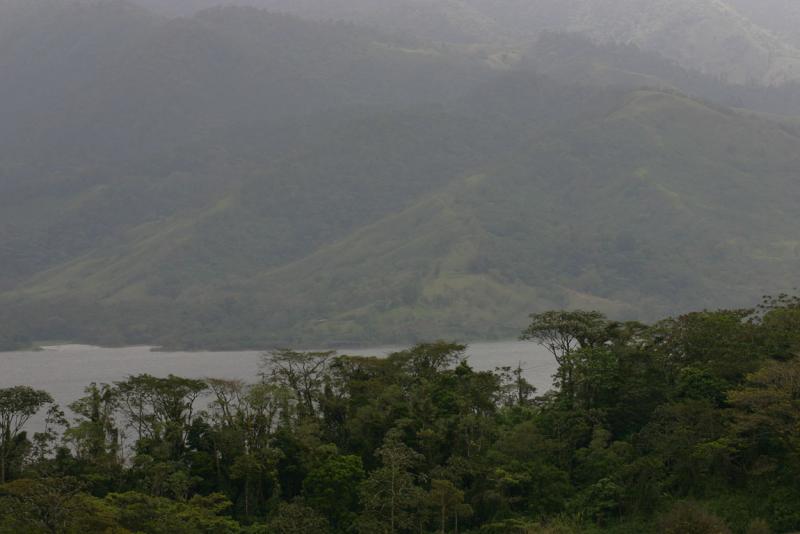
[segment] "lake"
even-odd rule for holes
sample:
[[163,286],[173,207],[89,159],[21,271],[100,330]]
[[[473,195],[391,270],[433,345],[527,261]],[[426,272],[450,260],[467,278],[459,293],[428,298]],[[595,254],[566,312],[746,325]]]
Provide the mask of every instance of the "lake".
[[[62,345],[35,352],[16,352],[0,353],[0,388],[25,385],[48,391],[62,407],[83,396],[84,388],[92,382],[107,383],[123,380],[129,376],[144,373],[162,377],[172,374],[192,378],[208,377],[256,381],[260,369],[261,351],[215,352],[154,352],[149,347],[103,348],[79,345]],[[467,351],[469,363],[478,370],[490,370],[502,366],[516,367],[518,363],[522,364],[527,378],[541,394],[550,388],[556,364],[551,354],[542,347],[533,343],[514,341],[477,343],[471,344]],[[383,356],[400,348],[397,347],[379,347],[367,349],[341,350],[339,354]],[[40,427],[42,413],[29,423],[29,431]]]

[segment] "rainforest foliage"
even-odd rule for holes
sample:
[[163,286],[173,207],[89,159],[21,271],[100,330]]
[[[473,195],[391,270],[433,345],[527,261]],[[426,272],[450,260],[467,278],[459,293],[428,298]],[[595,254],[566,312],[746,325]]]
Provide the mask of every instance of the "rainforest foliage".
[[[754,309],[695,312],[649,325],[615,322],[596,312],[550,312],[534,315],[521,337],[549,348],[559,365],[551,392],[535,392],[519,367],[479,373],[468,364],[462,345],[444,342],[421,344],[383,358],[341,356],[331,352],[278,351],[264,355],[262,376],[253,382],[140,375],[112,384],[93,384],[64,413],[46,393],[23,386],[0,390],[0,532],[293,533],[431,533],[642,532],[755,533],[800,530],[800,299],[781,296]],[[45,428],[30,436],[23,426],[39,410],[47,412]]]

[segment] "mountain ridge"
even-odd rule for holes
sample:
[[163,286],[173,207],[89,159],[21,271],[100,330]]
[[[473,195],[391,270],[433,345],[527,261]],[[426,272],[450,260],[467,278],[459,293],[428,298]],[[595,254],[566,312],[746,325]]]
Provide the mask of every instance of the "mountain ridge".
[[[799,224],[789,209],[798,195],[753,194],[753,173],[731,147],[743,151],[758,128],[771,139],[768,159],[783,162],[772,166],[769,191],[783,190],[796,163],[800,138],[767,121],[708,106],[674,93],[641,90],[630,94],[620,109],[563,133],[532,137],[537,144],[476,174],[466,173],[419,197],[411,205],[360,227],[291,262],[182,294],[172,301],[161,290],[149,297],[129,278],[143,272],[136,262],[149,263],[155,255],[134,248],[111,263],[99,261],[106,274],[79,260],[79,271],[57,270],[31,282],[31,288],[3,298],[7,306],[17,299],[63,309],[91,294],[91,288],[116,283],[123,293],[94,296],[111,317],[125,316],[117,310],[139,301],[168,326],[155,338],[167,346],[235,348],[243,328],[252,339],[243,346],[307,342],[363,343],[394,342],[440,334],[463,338],[507,337],[518,329],[526,311],[558,306],[597,307],[621,317],[645,317],[698,304],[743,304],[759,296],[771,279],[786,279],[798,262],[798,246],[785,231],[776,233],[775,216],[786,229]],[[715,149],[728,157],[697,156],[691,147],[710,130],[733,132]],[[716,180],[726,177],[728,192],[715,202],[722,181],[700,185],[682,170],[681,154]],[[738,224],[740,204],[751,197],[778,210],[766,219],[755,214]],[[728,241],[747,227],[752,235],[780,237],[774,244]],[[703,274],[678,265],[704,256]],[[187,329],[178,318],[190,310],[200,326]],[[114,263],[134,270],[114,283]],[[630,151],[623,166],[598,163]],[[673,236],[689,232],[697,234],[679,247]],[[159,329],[142,318],[138,327],[149,333]],[[675,163],[660,157],[667,144]],[[129,329],[122,327],[122,338],[134,340]],[[24,317],[32,313],[23,306],[14,313]],[[726,265],[729,272],[717,271],[715,265]],[[94,326],[105,324],[101,317],[95,317]],[[695,193],[697,197],[686,196],[687,186]],[[121,327],[105,323],[110,332]],[[575,209],[586,211],[576,218]],[[729,291],[738,283],[734,297]]]
[[[15,119],[0,126],[17,143],[0,147],[0,317],[4,339],[64,339],[111,345],[142,344],[181,348],[261,348],[267,346],[397,343],[443,336],[470,340],[514,336],[528,313],[549,308],[596,307],[618,318],[654,318],[695,308],[744,305],[795,286],[800,247],[796,238],[800,129],[794,121],[725,107],[738,104],[759,112],[796,109],[792,87],[733,86],[634,46],[600,45],[586,37],[547,35],[513,57],[487,63],[486,48],[438,43],[344,23],[316,22],[249,8],[221,8],[178,19],[152,18],[128,7],[83,4],[23,19],[12,33],[0,32],[5,64],[21,74],[0,80],[0,112]],[[50,28],[55,49],[29,50],[25,29]],[[40,89],[52,63],[77,64],[74,77]],[[122,27],[126,38],[102,47]],[[36,106],[11,109],[27,97]]]
[[[605,43],[634,44],[648,51],[655,51],[687,67],[739,84],[757,83],[766,86],[800,80],[800,43],[785,24],[799,14],[783,0],[774,2],[778,6],[768,9],[759,9],[742,0],[450,0],[446,2],[423,0],[359,1],[349,0],[199,0],[185,3],[177,10],[185,15],[217,3],[232,5],[249,3],[264,8],[317,20],[344,20],[430,40],[465,45],[488,44],[512,50],[531,42],[543,31],[574,32]],[[784,20],[766,16],[766,12],[782,12]],[[155,3],[140,0],[145,5],[155,9]]]

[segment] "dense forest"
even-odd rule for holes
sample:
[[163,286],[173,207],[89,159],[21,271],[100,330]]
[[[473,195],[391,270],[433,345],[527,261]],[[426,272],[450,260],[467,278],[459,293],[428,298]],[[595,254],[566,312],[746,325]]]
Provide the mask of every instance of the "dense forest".
[[[62,410],[47,393],[24,386],[0,389],[0,533],[144,532],[149,533],[571,533],[576,532],[747,533],[789,532],[800,526],[800,298],[768,298],[758,308],[694,312],[652,324],[612,321],[599,312],[557,311],[533,314],[521,338],[544,345],[559,363],[552,391],[537,393],[523,377],[523,366],[478,373],[463,356],[465,346],[446,342],[427,343],[381,358],[283,350],[265,354],[260,378],[250,382],[139,375],[111,384],[89,384],[85,395]],[[24,425],[39,410],[47,413],[45,428],[29,436]]]

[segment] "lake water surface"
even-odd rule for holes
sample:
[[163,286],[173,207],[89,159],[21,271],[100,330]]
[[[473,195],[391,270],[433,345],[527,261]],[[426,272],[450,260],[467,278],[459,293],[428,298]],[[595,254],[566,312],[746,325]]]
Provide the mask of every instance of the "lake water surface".
[[[257,381],[262,352],[254,351],[226,352],[152,352],[149,347],[135,347],[111,349],[77,345],[48,346],[44,351],[0,353],[0,389],[23,384],[48,391],[62,407],[83,396],[84,388],[92,382],[107,383],[123,380],[129,376],[144,373],[162,377],[172,374],[192,378],[208,377]],[[467,350],[468,361],[477,370],[490,370],[502,366],[515,366],[520,362],[528,379],[541,394],[550,388],[556,364],[551,355],[542,347],[532,343],[510,341],[500,342],[473,343]],[[339,354],[383,356],[399,349],[395,347],[380,347],[368,349],[340,350]],[[34,430],[41,425],[41,415],[30,422],[29,430]]]

